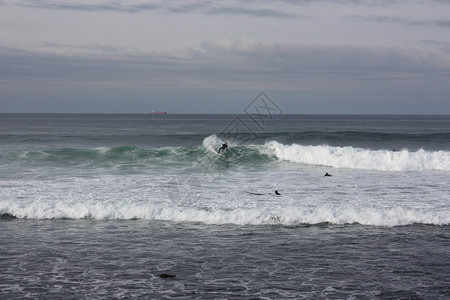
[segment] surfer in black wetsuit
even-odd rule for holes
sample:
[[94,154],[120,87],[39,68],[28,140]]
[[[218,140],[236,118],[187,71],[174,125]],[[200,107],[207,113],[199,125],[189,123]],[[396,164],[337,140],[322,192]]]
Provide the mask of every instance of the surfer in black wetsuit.
[[282,195],[277,191],[279,190],[275,190],[275,194],[278,195]]
[[326,172],[324,176],[328,177],[333,176],[327,172],[327,174]]
[[219,148],[218,153],[222,153],[223,154],[225,149],[229,149],[227,148],[228,146],[226,141],[222,146],[223,147]]

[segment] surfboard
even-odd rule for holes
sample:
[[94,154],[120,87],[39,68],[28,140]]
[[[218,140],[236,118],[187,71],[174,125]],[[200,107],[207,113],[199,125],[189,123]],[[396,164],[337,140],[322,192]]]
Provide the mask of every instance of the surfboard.
[[254,195],[267,195],[267,193],[252,192],[246,191],[244,191],[242,192]]
[[253,195],[268,195],[277,196],[281,196],[281,194],[271,193],[272,192],[266,193],[254,192],[246,191],[242,191],[242,192]]
[[226,159],[227,156],[225,154],[217,152],[213,152],[216,154],[220,156],[221,157],[225,157]]

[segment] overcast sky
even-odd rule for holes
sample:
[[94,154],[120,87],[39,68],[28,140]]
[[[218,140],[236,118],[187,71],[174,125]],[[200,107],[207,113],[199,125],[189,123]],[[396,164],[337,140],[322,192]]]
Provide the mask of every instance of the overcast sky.
[[78,1],[16,0],[0,0],[0,112],[141,113],[158,110],[174,113],[240,113],[261,91],[265,91],[284,113],[325,113],[450,114],[450,0],[371,0],[198,1],[194,0],[172,1],[137,1],[82,0]]

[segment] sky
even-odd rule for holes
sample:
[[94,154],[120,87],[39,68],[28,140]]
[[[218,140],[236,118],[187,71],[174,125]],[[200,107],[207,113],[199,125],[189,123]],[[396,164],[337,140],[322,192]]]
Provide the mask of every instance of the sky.
[[283,113],[312,114],[450,114],[450,0],[283,0],[277,1],[255,0],[206,1],[188,0],[120,1],[100,0],[60,1],[40,0],[0,0],[0,113],[147,113],[152,110],[173,113],[244,113],[245,108],[263,91]]

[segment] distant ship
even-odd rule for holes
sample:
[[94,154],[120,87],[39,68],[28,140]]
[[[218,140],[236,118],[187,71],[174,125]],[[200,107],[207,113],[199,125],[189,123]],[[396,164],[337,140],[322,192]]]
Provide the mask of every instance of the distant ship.
[[167,112],[159,112],[151,111],[150,114],[167,114]]

